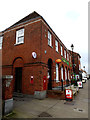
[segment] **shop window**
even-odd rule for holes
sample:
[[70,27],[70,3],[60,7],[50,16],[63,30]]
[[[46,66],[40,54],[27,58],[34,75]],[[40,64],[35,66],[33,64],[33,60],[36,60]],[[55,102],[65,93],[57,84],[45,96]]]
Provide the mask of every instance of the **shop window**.
[[4,37],[0,36],[0,49],[2,49],[2,46],[3,38]]
[[67,80],[67,69],[65,67],[65,80]]
[[21,30],[17,30],[16,33],[16,44],[19,44],[24,43],[24,29],[19,29]]
[[57,53],[58,51],[58,42],[59,41],[55,40],[55,46]]
[[52,36],[50,32],[48,30],[48,45],[51,46],[52,46]]
[[69,76],[69,69],[68,72],[68,79],[70,79]]
[[63,81],[63,67],[61,67],[61,78]]
[[59,82],[59,68],[57,63],[56,66],[56,82]]

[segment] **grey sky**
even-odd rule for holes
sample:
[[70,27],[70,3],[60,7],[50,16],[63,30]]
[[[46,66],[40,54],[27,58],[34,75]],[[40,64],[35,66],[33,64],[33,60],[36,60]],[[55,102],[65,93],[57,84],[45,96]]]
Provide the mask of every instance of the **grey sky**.
[[0,31],[4,30],[5,29],[13,24],[27,15],[34,11],[38,12],[38,13],[44,17],[44,18],[54,31],[61,40],[65,45],[68,49],[72,49],[70,47],[73,42],[74,46],[75,46],[74,51],[80,54],[81,56],[81,61],[82,69],[84,65],[87,72],[88,70],[88,0],[13,0],[3,0],[1,1],[0,2]]

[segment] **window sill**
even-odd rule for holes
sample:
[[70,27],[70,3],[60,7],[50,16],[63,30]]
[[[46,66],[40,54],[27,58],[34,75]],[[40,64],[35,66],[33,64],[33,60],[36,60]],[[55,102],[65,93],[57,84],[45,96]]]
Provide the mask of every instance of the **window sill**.
[[57,80],[56,79],[56,83],[59,83],[61,81]]
[[59,51],[55,51],[58,53],[59,55]]
[[49,47],[53,48],[53,46],[51,46],[48,44]]
[[25,44],[23,43],[15,43],[14,45],[16,46],[21,44]]

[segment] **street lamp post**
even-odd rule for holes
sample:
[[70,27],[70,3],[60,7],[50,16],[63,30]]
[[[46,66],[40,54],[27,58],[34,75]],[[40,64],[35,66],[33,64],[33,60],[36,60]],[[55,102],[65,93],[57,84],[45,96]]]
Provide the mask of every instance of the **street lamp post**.
[[84,70],[85,72],[85,66],[83,66]]
[[[73,75],[75,75],[74,62],[74,56],[73,52],[74,46],[75,45],[71,44],[72,54],[72,61],[73,71]],[[74,78],[75,80],[75,76],[73,76]]]

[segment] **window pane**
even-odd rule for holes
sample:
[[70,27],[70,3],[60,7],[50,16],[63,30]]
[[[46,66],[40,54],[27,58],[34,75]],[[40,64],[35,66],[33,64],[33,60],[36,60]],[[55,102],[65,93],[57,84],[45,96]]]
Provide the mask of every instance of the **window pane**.
[[23,43],[24,41],[24,37],[19,37],[18,40],[19,43]]
[[18,31],[18,38],[20,36],[24,36],[24,29],[22,29]]
[[48,45],[52,46],[52,38],[50,37],[52,37],[50,32],[48,30]]
[[63,50],[61,45],[61,54],[63,57]]
[[0,49],[2,49],[2,47],[3,37],[1,35],[0,40]]
[[58,51],[58,41],[56,39],[55,43],[57,53]]
[[65,80],[67,80],[67,71],[65,67]]
[[61,78],[63,81],[63,67],[61,67]]
[[59,73],[58,68],[58,64],[56,64],[56,81],[59,81]]
[[16,31],[16,44],[23,43],[24,43],[24,29],[19,29],[21,30]]
[[0,39],[0,43],[2,43],[3,37],[1,35]]

